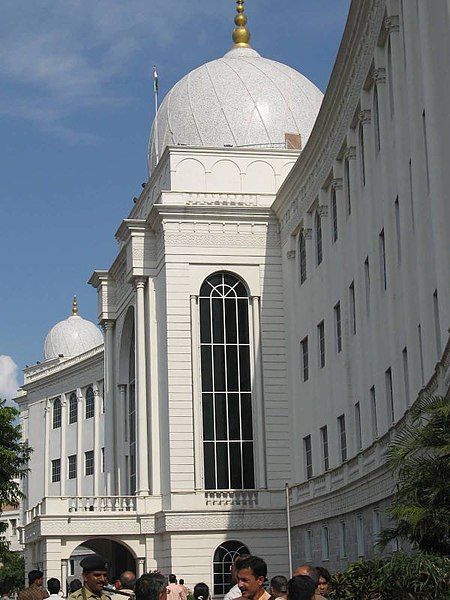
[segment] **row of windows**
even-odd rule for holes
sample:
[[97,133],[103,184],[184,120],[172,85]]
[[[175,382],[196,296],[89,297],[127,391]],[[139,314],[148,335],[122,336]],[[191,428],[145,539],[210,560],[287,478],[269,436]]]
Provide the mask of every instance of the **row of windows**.
[[[94,418],[95,406],[95,395],[92,386],[87,388],[85,398],[85,419]],[[69,397],[68,406],[68,423],[71,424],[77,422],[78,418],[78,398],[75,392],[72,392]],[[56,398],[53,402],[52,421],[52,428],[55,429],[60,428],[62,424],[62,404],[60,398]]]
[[[366,552],[365,541],[365,530],[367,525],[362,514],[357,514],[353,523],[343,520],[337,524],[338,530],[337,532],[332,531],[335,527],[330,524],[324,524],[320,531],[321,560],[326,561],[330,559],[330,540],[339,538],[339,558],[344,559],[349,556],[350,535],[349,534],[349,524],[355,532],[356,552],[357,557],[364,557]],[[304,558],[306,562],[313,562],[314,534],[312,529],[308,529],[303,531],[303,542]],[[382,529],[381,514],[379,509],[375,509],[372,513],[371,533],[373,546],[377,543]]]
[[[94,450],[84,452],[84,473],[86,476],[94,474]],[[76,479],[77,475],[77,455],[71,455],[67,457],[67,479]],[[51,479],[53,483],[61,481],[61,459],[58,458],[51,461]],[[101,448],[101,471],[104,472],[104,448]]]

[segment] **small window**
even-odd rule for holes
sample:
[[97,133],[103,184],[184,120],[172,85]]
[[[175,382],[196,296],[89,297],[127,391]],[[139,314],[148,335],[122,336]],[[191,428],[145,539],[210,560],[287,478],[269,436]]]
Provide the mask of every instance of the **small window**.
[[312,562],[313,540],[313,534],[312,530],[309,529],[304,531],[304,544],[305,556],[305,560],[307,563]]
[[321,539],[322,560],[325,561],[329,560],[329,533],[328,526],[323,526],[322,528]]
[[366,308],[366,312],[368,316],[370,313],[370,293],[371,289],[370,272],[369,257],[366,257],[364,264],[365,287]]
[[52,460],[51,464],[52,468],[52,479],[51,479],[53,483],[58,482],[60,482],[61,478],[61,460],[59,459],[54,459],[56,460]]
[[95,407],[95,397],[94,392],[92,387],[88,387],[86,394],[85,419],[93,418],[94,417]]
[[322,228],[321,217],[318,211],[316,211],[315,220],[315,231],[316,253],[316,264],[317,266],[321,264],[323,257],[323,249],[322,232]]
[[60,398],[56,398],[53,402],[53,412],[52,425],[53,429],[56,429],[61,427],[62,417],[62,406]]
[[343,464],[347,459],[347,445],[346,434],[345,415],[338,416],[338,418],[339,445],[341,461]]
[[385,373],[386,390],[387,412],[389,420],[389,424],[393,424],[395,419],[394,410],[393,384],[392,381],[392,372],[391,368],[388,368]]
[[381,286],[383,290],[387,290],[387,283],[386,260],[386,256],[385,239],[384,228],[379,235],[379,247],[380,269],[380,274]]
[[377,509],[373,511],[372,518],[372,535],[373,543],[374,545],[378,543],[382,528],[381,521],[381,515],[380,511]]
[[331,193],[331,207],[332,229],[332,239],[333,243],[337,241],[338,237],[338,223],[337,206],[336,191],[334,188]]
[[355,413],[355,425],[356,445],[357,451],[361,450],[362,448],[362,436],[361,417],[361,413],[360,404],[358,401],[355,405],[354,409]]
[[358,515],[357,518],[356,528],[357,546],[357,553],[358,557],[363,557],[365,553],[364,544],[364,524],[362,515]]
[[75,392],[70,393],[69,402],[69,424],[71,424],[77,422],[78,416],[78,406],[77,397]]
[[350,315],[351,331],[354,336],[357,330],[356,321],[356,314],[355,291],[354,284],[353,280],[349,287],[349,295]]
[[70,576],[74,576],[75,574],[75,560],[73,559],[69,559],[69,569],[68,575]]
[[306,251],[306,242],[304,232],[302,229],[299,234],[298,248],[299,262],[299,268],[300,284],[304,283],[305,280],[306,282],[307,274]]
[[402,352],[403,375],[404,381],[405,405],[407,408],[410,404],[410,390],[409,375],[408,354],[407,347],[405,347]]
[[336,349],[337,353],[341,352],[342,348],[342,331],[341,314],[340,301],[334,307],[334,315],[335,329],[336,345]]
[[70,455],[68,458],[68,479],[75,479],[77,476],[77,456],[75,455]]
[[309,378],[309,361],[308,342],[308,338],[307,336],[300,342],[301,350],[302,372],[303,382],[307,381]]
[[322,368],[325,366],[325,338],[324,321],[321,321],[317,327],[318,344],[319,356],[319,367]]
[[323,470],[328,472],[329,468],[329,457],[328,436],[328,432],[326,424],[320,429],[320,433],[322,450],[322,456]]
[[372,439],[375,440],[378,438],[378,430],[377,409],[376,396],[375,392],[375,388],[373,385],[370,389],[370,403],[371,419],[372,435]]
[[105,472],[105,449],[103,446],[101,449],[101,472]]
[[340,523],[340,528],[339,532],[340,534],[339,538],[340,552],[340,558],[346,558],[347,556],[347,535],[346,524],[343,520]]
[[94,471],[94,454],[93,450],[89,451],[85,451],[85,474],[86,476],[93,475]]
[[305,473],[306,479],[312,478],[313,474],[312,453],[311,436],[309,435],[303,438],[304,457],[305,465]]

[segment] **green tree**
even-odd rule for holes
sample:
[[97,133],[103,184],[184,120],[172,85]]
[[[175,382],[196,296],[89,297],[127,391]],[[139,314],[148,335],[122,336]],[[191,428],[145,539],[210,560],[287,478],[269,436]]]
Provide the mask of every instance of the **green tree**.
[[[23,496],[19,485],[18,480],[24,476],[28,470],[27,464],[31,453],[31,450],[27,444],[21,440],[21,433],[20,428],[17,422],[19,411],[13,407],[7,406],[5,400],[0,400],[0,512],[8,505],[17,505],[19,501]],[[8,545],[4,539],[3,534],[7,527],[7,523],[0,523],[0,560],[4,562],[5,554],[8,550]]]
[[0,593],[5,593],[9,594],[12,592],[16,592],[23,588],[24,584],[25,564],[24,557],[18,553],[9,551],[3,552],[2,561],[2,565],[0,569]]
[[386,456],[388,464],[398,482],[397,488],[389,511],[395,523],[395,527],[383,531],[379,539],[382,548],[395,539],[404,539],[425,552],[447,555],[450,553],[450,403],[448,399],[440,396],[423,396],[412,409],[411,416],[388,447]]

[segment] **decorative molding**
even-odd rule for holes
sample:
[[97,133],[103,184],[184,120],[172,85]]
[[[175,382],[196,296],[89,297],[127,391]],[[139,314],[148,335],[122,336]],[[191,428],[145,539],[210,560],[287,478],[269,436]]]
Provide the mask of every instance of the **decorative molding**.
[[306,240],[311,240],[312,238],[312,228],[303,228],[303,233],[305,241]]
[[371,110],[369,109],[364,109],[359,112],[358,118],[359,122],[363,125],[370,124],[371,120]]
[[348,146],[345,151],[344,155],[344,159],[347,160],[352,160],[356,159],[357,154],[356,150],[356,146]]
[[296,250],[289,250],[288,252],[287,250],[286,256],[288,260],[292,260],[295,259],[296,255]]
[[34,371],[32,375],[25,375],[24,385],[31,383],[48,376],[66,369],[72,366],[77,365],[84,361],[103,353],[104,347],[102,343],[101,345],[79,355],[45,368],[45,363],[41,364],[42,369],[38,372]]
[[333,178],[330,185],[332,190],[342,190],[343,188],[343,179],[340,177],[336,178]]
[[399,16],[397,15],[392,15],[385,17],[385,18],[383,22],[383,26],[386,31],[388,35],[394,32],[399,32],[400,26]]
[[371,78],[373,82],[377,84],[384,83],[386,82],[386,71],[384,67],[373,68],[371,75]]
[[280,242],[279,235],[268,232],[267,234],[255,234],[207,233],[203,234],[199,233],[187,233],[167,232],[164,232],[164,241],[167,246],[222,247],[252,247],[259,246],[263,248],[270,247],[280,247]]
[[317,211],[318,213],[321,218],[329,216],[328,215],[328,205],[320,205],[317,207]]

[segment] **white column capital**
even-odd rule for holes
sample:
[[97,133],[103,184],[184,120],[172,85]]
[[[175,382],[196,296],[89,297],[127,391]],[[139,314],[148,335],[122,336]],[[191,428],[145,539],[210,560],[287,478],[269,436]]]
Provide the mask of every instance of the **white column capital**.
[[114,329],[115,325],[115,321],[112,319],[106,319],[101,322],[101,326],[105,333]]
[[140,276],[137,276],[133,278],[133,284],[135,289],[137,290],[144,289],[146,285],[148,279],[149,278]]

